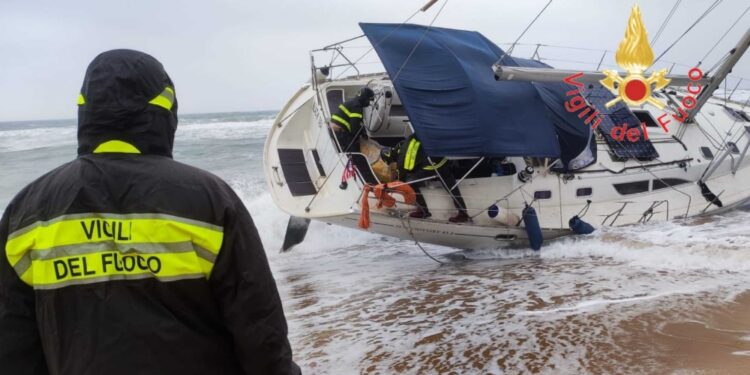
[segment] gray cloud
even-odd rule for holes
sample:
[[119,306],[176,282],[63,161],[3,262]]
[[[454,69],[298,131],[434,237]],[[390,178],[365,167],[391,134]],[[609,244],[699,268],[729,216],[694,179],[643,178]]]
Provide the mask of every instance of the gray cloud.
[[[75,117],[75,100],[86,66],[98,53],[115,48],[133,48],[152,54],[163,63],[175,82],[182,113],[278,109],[309,76],[309,50],[359,34],[358,22],[400,22],[426,1],[420,0],[343,1],[339,0],[300,1],[240,1],[236,0],[202,1],[155,0],[103,1],[34,1],[3,0],[0,9],[0,121],[13,120]],[[556,0],[521,42],[583,47],[614,50],[622,37],[632,0]],[[478,30],[497,43],[512,42],[547,1],[450,0],[436,26]],[[721,6],[669,53],[664,59],[693,65],[707,52],[747,5],[746,0],[725,0]],[[703,0],[685,0],[655,47],[658,55],[711,3]],[[653,36],[675,2],[671,1],[642,0],[641,5],[647,28]],[[558,60],[597,61],[600,52],[572,51],[544,47],[542,54],[553,66],[568,67],[570,63]],[[750,24],[749,14],[719,45],[705,64],[709,66],[730,49]],[[749,57],[745,57],[735,69],[735,75],[750,77]],[[427,24],[438,6],[426,14],[419,14],[412,22]],[[534,47],[518,46],[516,54],[529,57]]]

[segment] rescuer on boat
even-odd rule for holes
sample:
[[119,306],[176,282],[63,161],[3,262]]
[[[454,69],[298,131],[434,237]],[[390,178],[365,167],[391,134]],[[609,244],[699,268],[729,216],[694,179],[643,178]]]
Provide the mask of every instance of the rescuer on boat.
[[366,132],[362,130],[363,113],[363,109],[369,106],[374,97],[374,91],[366,86],[362,88],[357,96],[339,105],[337,111],[331,117],[330,127],[340,146],[340,152],[359,152],[359,136],[367,137]]
[[[405,178],[406,182],[410,182],[436,176],[446,190],[451,196],[454,205],[459,212],[448,220],[454,223],[462,223],[470,220],[466,210],[466,205],[456,184],[456,180],[451,171],[450,163],[446,157],[434,163],[428,158],[415,134],[413,134],[391,150],[391,154],[398,153],[398,178]],[[424,198],[419,188],[424,185],[424,181],[411,183],[411,187],[415,190],[417,203],[419,207],[416,211],[410,213],[410,217],[423,219],[431,216]]]
[[100,54],[89,64],[78,100],[78,158],[50,172],[24,188],[9,204],[0,222],[0,371],[4,374],[93,374],[299,374],[287,337],[287,326],[279,296],[254,222],[235,192],[217,176],[171,159],[177,120],[177,104],[174,85],[160,62],[146,54],[130,50],[114,50]]

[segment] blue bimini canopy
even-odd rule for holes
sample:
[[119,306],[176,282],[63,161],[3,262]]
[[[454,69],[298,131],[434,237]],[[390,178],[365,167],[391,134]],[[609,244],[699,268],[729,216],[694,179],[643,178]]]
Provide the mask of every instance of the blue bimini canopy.
[[[564,101],[564,92],[558,87],[545,87],[543,93],[551,98],[543,98],[538,87],[529,82],[495,81],[492,67],[505,53],[478,32],[403,24],[360,24],[382,61],[409,116],[411,123],[430,156],[478,156],[499,157],[503,156],[562,157],[563,161],[570,160],[579,154],[589,143],[589,130],[580,121],[570,125],[566,120],[571,116],[559,117],[549,110],[547,102],[559,105]],[[544,66],[538,62],[505,56],[502,61],[503,65],[516,66]],[[557,126],[570,127],[579,125],[580,129],[568,129],[564,136],[578,138],[575,142],[559,142]],[[581,146],[576,150],[565,150],[561,156],[561,144]]]

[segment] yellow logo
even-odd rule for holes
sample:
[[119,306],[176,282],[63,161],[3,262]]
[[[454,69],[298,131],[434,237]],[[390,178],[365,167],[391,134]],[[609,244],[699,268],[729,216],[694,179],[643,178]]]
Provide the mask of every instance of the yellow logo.
[[604,105],[608,108],[623,100],[628,106],[640,106],[647,102],[661,109],[665,108],[665,104],[651,95],[653,90],[658,90],[667,86],[671,80],[666,78],[667,70],[663,69],[653,73],[647,79],[643,73],[653,64],[654,56],[652,48],[649,44],[646,30],[641,17],[641,13],[638,5],[634,5],[629,18],[624,38],[621,42],[616,52],[616,61],[619,66],[628,72],[627,76],[622,78],[617,71],[611,70],[602,71],[607,77],[599,82],[618,96]]

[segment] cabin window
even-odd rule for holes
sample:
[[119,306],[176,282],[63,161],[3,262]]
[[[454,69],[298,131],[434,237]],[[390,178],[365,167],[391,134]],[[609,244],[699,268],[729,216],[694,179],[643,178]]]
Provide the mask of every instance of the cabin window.
[[706,158],[710,160],[714,158],[714,156],[712,152],[709,147],[704,147],[706,146],[700,148],[700,150],[705,159]]
[[578,188],[576,192],[576,196],[579,197],[584,197],[591,196],[593,192],[593,190],[591,187],[588,187],[584,188]]
[[653,190],[663,189],[668,187],[691,183],[692,182],[687,180],[676,178],[666,178],[662,179],[657,179],[653,180]]
[[640,122],[645,123],[647,127],[653,127],[657,128],[660,127],[648,111],[645,111],[633,110],[634,115],[637,117]]
[[547,191],[535,191],[534,194],[534,199],[537,200],[547,199],[551,199],[552,195],[551,191],[545,190]]
[[738,147],[735,143],[731,142],[727,142],[727,145],[730,149],[733,154],[739,154],[740,152],[739,148]]
[[650,180],[641,180],[643,181],[638,181],[616,184],[612,184],[617,192],[622,195],[627,195],[641,193],[649,191],[649,186]]

